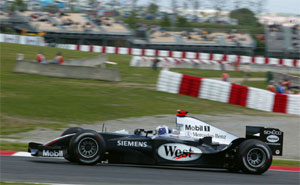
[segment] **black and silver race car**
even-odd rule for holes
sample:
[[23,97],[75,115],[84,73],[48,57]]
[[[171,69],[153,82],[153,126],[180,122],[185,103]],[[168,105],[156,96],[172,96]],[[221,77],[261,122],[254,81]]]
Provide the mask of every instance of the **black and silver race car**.
[[84,164],[109,163],[120,164],[159,165],[167,165],[193,167],[223,168],[236,172],[241,170],[246,173],[257,174],[261,174],[268,170],[272,162],[272,155],[282,155],[283,133],[280,129],[246,126],[246,138],[240,138],[195,118],[186,116],[187,111],[178,111],[176,118],[176,129],[171,129],[163,127],[155,131],[151,130],[137,129],[130,135],[128,131],[104,132],[98,132],[77,127],[70,128],[63,132],[61,136],[45,144],[34,143],[30,142],[28,150],[33,156],[52,157],[63,157],[69,161]]

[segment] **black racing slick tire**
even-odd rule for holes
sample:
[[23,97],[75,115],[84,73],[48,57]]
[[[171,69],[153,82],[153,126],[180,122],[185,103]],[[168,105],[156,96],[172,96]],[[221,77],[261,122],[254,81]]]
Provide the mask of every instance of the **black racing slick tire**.
[[104,140],[101,135],[96,132],[92,130],[83,130],[79,132],[71,139],[69,146],[69,151],[71,158],[78,162],[82,164],[92,165],[97,163],[100,162],[104,155],[105,151],[105,144]]
[[64,131],[61,135],[62,136],[70,134],[76,133],[83,130],[83,128],[79,127],[71,127],[73,128],[69,128]]
[[[85,129],[82,128],[80,127],[72,127],[67,129],[60,135],[63,136],[71,134],[77,133]],[[63,157],[65,158],[65,159],[71,162],[77,162],[74,158],[70,156],[70,152],[68,148],[67,151],[68,149],[68,155]]]
[[271,165],[272,161],[272,153],[270,148],[263,142],[259,140],[255,139],[244,140],[238,147],[237,154],[237,159],[238,165],[241,170],[246,173],[253,174],[261,174],[268,170]]

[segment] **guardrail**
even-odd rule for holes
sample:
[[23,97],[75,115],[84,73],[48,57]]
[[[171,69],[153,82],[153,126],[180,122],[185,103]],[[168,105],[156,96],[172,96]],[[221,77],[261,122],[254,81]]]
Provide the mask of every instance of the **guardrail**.
[[194,59],[182,58],[160,57],[133,56],[130,63],[130,67],[152,67],[154,59],[159,59],[158,67],[167,68],[191,68],[195,69],[218,70],[225,70],[227,71],[246,70],[249,72],[266,72],[270,71],[275,72],[273,71],[284,73],[299,74],[300,69],[296,67],[279,65],[265,64],[244,63],[240,63],[240,65],[237,65],[236,62],[225,61],[221,60],[217,61],[213,60],[206,60]]
[[256,88],[239,85],[221,81],[197,77],[187,75],[166,70],[161,70],[158,80],[157,85],[157,90],[170,93],[186,95],[220,102],[227,103],[264,111],[300,115],[300,95],[290,95],[275,93],[269,91]]
[[[143,56],[166,57],[192,59],[206,60],[215,61],[222,61],[233,62],[237,65],[242,64],[247,64],[270,65],[274,65],[290,67],[295,67],[300,68],[300,59],[287,59],[273,58],[253,56],[228,55],[226,54],[203,53],[195,52],[175,51],[161,50],[147,49],[133,48],[117,47],[107,46],[85,45],[61,44],[57,44],[56,47],[61,48],[80,51],[93,52],[114,54],[118,54],[133,55]],[[0,42],[17,43],[22,44],[35,45],[39,45],[43,46],[45,45],[43,37],[27,36],[14,35],[4,34],[0,34]]]
[[73,50],[85,51],[90,52],[95,52],[113,54],[122,54],[131,55],[159,57],[170,57],[174,58],[195,59],[203,60],[218,61],[222,61],[233,62],[237,65],[242,64],[248,64],[269,65],[274,65],[300,68],[300,59],[285,59],[273,58],[252,56],[228,55],[224,54],[204,53],[195,52],[175,51],[162,50],[148,49],[132,48],[118,47],[106,46],[84,45],[60,44],[55,47]]

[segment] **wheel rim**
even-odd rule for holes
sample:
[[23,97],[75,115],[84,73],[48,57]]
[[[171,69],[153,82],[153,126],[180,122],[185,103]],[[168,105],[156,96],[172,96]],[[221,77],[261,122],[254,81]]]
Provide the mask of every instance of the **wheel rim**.
[[247,157],[247,161],[250,166],[256,168],[260,167],[265,164],[266,158],[266,153],[260,148],[253,148],[248,152]]
[[81,140],[80,141],[78,145],[78,148],[79,154],[85,158],[92,158],[96,155],[97,155],[99,148],[97,141],[95,139],[88,137],[86,138],[85,138]]

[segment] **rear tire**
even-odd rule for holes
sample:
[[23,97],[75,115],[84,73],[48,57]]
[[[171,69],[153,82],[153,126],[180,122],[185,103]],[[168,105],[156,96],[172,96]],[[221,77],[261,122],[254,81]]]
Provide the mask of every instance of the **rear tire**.
[[238,165],[241,170],[246,173],[255,174],[261,174],[268,170],[271,165],[272,161],[272,153],[269,147],[263,142],[259,140],[253,139],[248,139],[250,140],[246,140],[239,145],[237,152],[237,159]]
[[105,151],[105,144],[104,140],[101,135],[100,136],[97,132],[90,130],[83,130],[79,132],[71,139],[69,146],[69,150],[71,158],[78,162],[82,164],[87,164],[91,165],[100,162],[104,155]]

